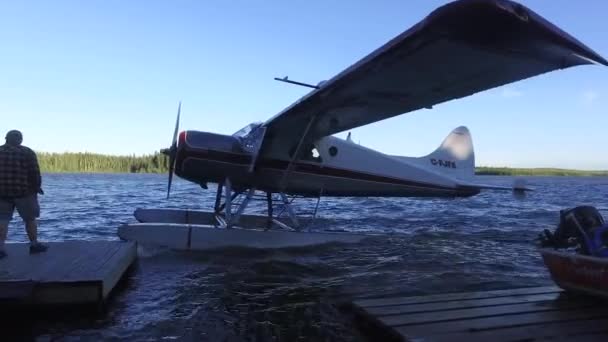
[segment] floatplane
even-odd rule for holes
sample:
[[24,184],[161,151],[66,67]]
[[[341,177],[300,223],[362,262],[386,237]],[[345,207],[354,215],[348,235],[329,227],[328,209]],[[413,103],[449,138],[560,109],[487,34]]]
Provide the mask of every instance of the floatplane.
[[[424,157],[410,157],[387,155],[332,135],[419,109],[432,109],[434,105],[549,72],[585,64],[608,65],[605,59],[571,36],[521,4],[506,0],[458,0],[438,8],[421,21],[329,80],[314,85],[283,78],[277,80],[312,88],[310,92],[276,115],[263,122],[250,124],[230,136],[193,130],[179,131],[180,103],[171,147],[162,151],[169,156],[168,197],[174,174],[207,190],[208,183],[218,184],[213,212],[159,209],[137,209],[134,214],[139,223],[125,225],[119,228],[119,236],[124,239],[163,245],[180,249],[202,249],[229,246],[242,246],[267,248],[309,245],[335,241],[356,243],[368,235],[344,232],[310,231],[302,229],[302,220],[292,208],[292,200],[297,197],[350,196],[406,197],[463,197],[476,195],[483,189],[510,190],[515,188],[479,184],[474,179],[475,165],[473,145],[469,130],[463,126],[454,129],[434,152]],[[248,205],[255,199],[267,201],[267,215],[244,215]],[[275,213],[274,206],[280,206],[284,219]]]

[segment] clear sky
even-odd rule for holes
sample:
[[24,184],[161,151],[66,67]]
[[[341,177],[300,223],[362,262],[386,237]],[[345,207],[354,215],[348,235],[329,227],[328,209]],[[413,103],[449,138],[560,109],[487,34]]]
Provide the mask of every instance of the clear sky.
[[[5,1],[0,2],[0,130],[21,129],[27,145],[39,151],[86,151],[113,154],[141,154],[153,152],[170,144],[178,101],[183,100],[181,129],[193,129],[230,134],[250,122],[266,120],[308,92],[305,88],[274,81],[277,76],[313,83],[330,78],[417,22],[445,1],[433,0],[331,1],[319,0],[197,1],[92,0],[84,1]],[[433,110],[418,111],[352,130],[353,139],[364,145],[392,154],[419,156],[432,152],[453,128],[465,124],[472,132],[478,165],[608,169],[608,67],[582,66],[552,73],[436,106]],[[608,58],[608,0],[523,0],[521,2],[574,36],[603,56]]]

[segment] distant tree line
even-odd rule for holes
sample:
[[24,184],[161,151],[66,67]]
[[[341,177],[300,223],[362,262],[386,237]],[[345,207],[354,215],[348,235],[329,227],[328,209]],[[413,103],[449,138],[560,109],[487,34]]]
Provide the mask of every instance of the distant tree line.
[[52,153],[38,152],[37,154],[41,172],[57,172],[76,173],[80,172],[87,173],[166,173],[168,170],[168,157],[162,154],[158,153],[140,156],[115,156],[90,153]]
[[493,175],[516,176],[608,176],[608,171],[594,171],[576,170],[553,168],[519,168],[497,167],[476,167],[476,175]]

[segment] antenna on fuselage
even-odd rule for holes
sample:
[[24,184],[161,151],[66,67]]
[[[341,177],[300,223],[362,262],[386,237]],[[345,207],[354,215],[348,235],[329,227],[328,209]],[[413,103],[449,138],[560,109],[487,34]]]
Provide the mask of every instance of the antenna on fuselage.
[[316,86],[314,85],[301,82],[293,81],[288,79],[288,76],[283,77],[285,78],[281,78],[275,77],[274,80],[275,80],[287,83],[303,86],[315,89],[320,89],[320,84]]

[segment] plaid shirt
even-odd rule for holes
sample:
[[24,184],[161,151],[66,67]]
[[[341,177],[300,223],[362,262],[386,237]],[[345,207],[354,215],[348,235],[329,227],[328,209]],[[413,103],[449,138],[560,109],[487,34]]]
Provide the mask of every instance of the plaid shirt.
[[14,146],[6,144],[0,147],[0,197],[9,198],[17,198],[33,194],[38,192],[41,186],[41,177],[37,158],[35,152],[24,146]]

